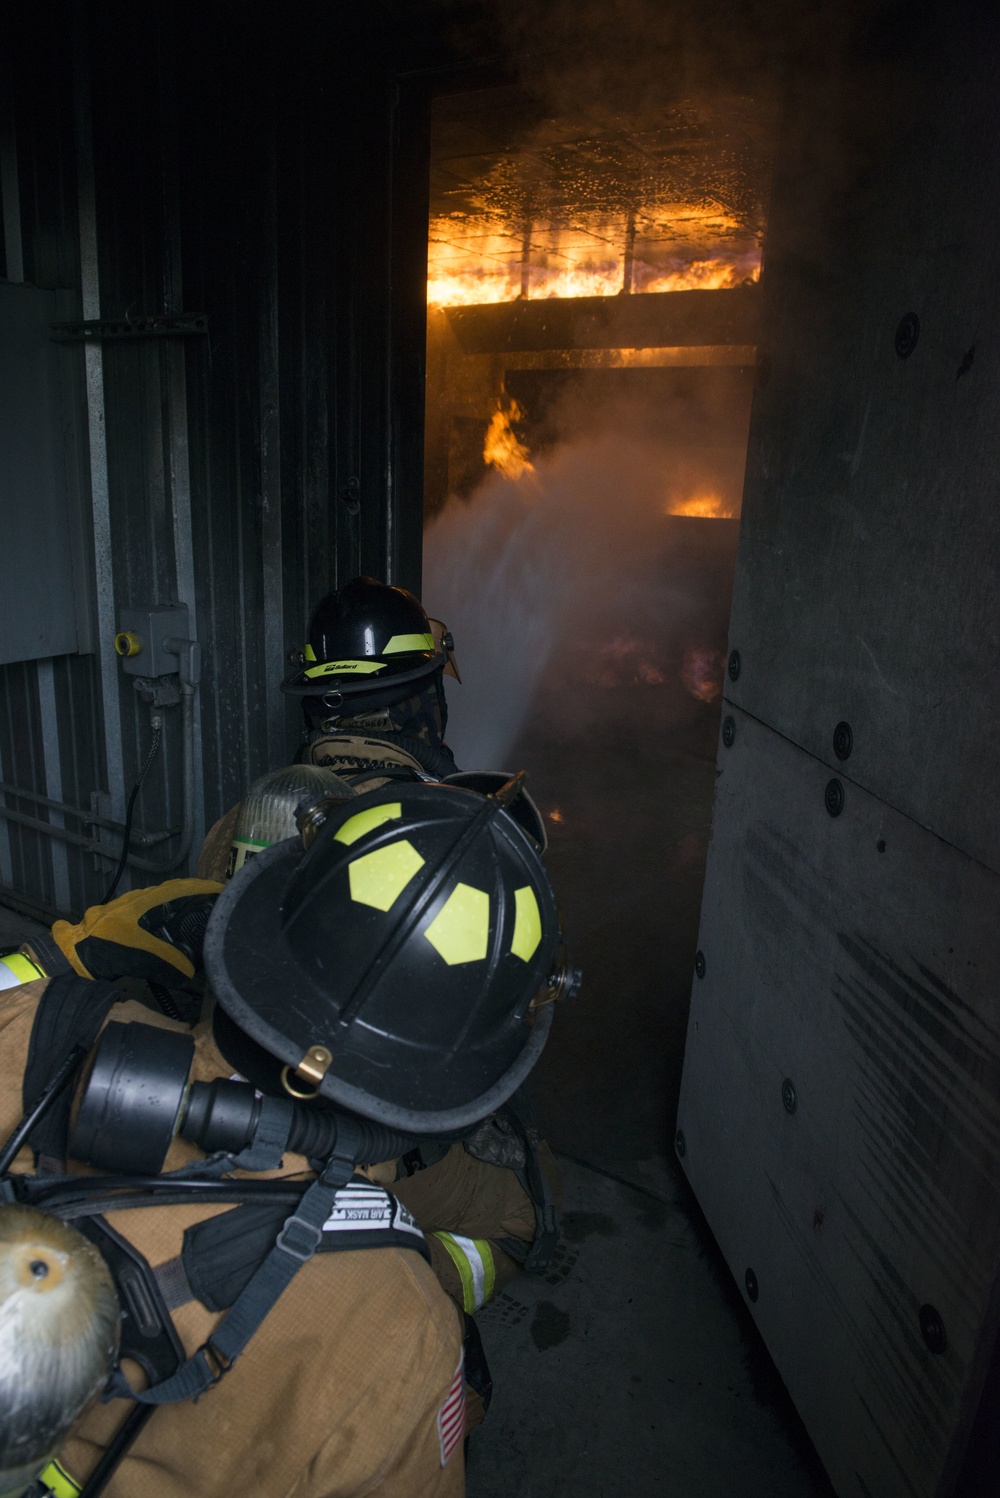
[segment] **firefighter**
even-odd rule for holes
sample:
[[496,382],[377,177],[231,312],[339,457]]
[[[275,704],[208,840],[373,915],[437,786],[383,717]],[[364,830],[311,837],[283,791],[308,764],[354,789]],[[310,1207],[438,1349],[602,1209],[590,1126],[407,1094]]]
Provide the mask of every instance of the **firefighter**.
[[[429,1238],[435,1270],[445,1289],[467,1314],[475,1313],[524,1269],[538,1272],[549,1266],[558,1242],[557,1204],[562,1194],[558,1168],[547,1144],[539,1138],[526,1097],[521,1095],[469,1137],[449,1147],[432,1139],[409,1151],[403,1159],[380,1165],[377,1178],[405,1203]],[[308,796],[350,796],[354,793],[349,782],[319,767],[301,765],[270,773],[254,783],[228,823],[232,842],[226,847],[223,833],[214,833],[199,859],[199,872],[207,876],[235,870],[269,844],[295,832],[295,808]],[[545,851],[544,821],[522,784],[511,797],[509,812],[538,851]],[[446,782],[484,794],[500,791],[510,778],[499,772],[458,772]],[[241,1070],[240,1056],[234,1051],[230,1059]]]
[[[125,1338],[110,1402],[86,1416],[46,1477],[49,1492],[72,1494],[113,1455],[110,1498],[172,1498],[176,1494],[378,1494],[398,1498],[462,1493],[460,1327],[425,1262],[426,1244],[403,1205],[353,1169],[372,1159],[396,1158],[419,1139],[468,1133],[507,1100],[536,1061],[551,1024],[551,1001],[565,985],[554,901],[542,865],[498,798],[414,783],[314,808],[300,842],[285,841],[262,852],[228,886],[133,892],[132,924],[144,933],[145,956],[176,971],[194,963],[173,944],[178,933],[195,943],[203,909],[212,907],[203,951],[217,1019],[193,1030],[120,998],[111,984],[78,977],[83,954],[112,966],[134,960],[133,935],[119,901],[94,918],[76,942],[58,933],[74,971],[9,990],[0,999],[0,1130],[17,1123],[13,1099],[23,1090],[30,1125],[6,1189],[17,1198],[88,1220],[103,1252],[122,1258],[144,1315],[170,1308],[161,1339],[180,1367],[142,1366],[153,1387],[145,1392],[130,1359],[156,1343]],[[34,1097],[56,1094],[60,1076],[107,1021],[77,1094],[65,1087],[40,1123]],[[67,1154],[101,1170],[101,1178],[25,1174],[35,1157],[51,1172]],[[150,1209],[150,1178],[168,1170],[171,1205]],[[220,1213],[203,1203],[220,1188],[240,1204]],[[236,1052],[253,1087],[230,1081]],[[89,1189],[101,1193],[90,1219],[80,1206]],[[142,1172],[130,1212],[128,1170]],[[180,1077],[167,1077],[178,1045],[182,1051]],[[246,1172],[264,1170],[269,1179],[246,1187]],[[136,1398],[124,1423],[118,1398]],[[305,1192],[290,1216],[287,1194]]]
[[[429,1139],[413,1146],[403,1158],[377,1164],[374,1177],[404,1202],[428,1237],[433,1266],[443,1287],[468,1316],[479,1310],[523,1271],[542,1272],[549,1267],[558,1244],[561,1178],[549,1146],[539,1136],[527,1098],[521,1092],[462,1141],[451,1144]],[[200,943],[219,881],[180,880],[122,896],[108,905],[92,907],[79,924],[57,923],[50,937],[35,938],[21,953],[0,961],[0,986],[5,962],[17,968],[17,979],[71,970],[90,977],[133,978],[148,985],[153,999],[168,1016],[194,1018],[200,1010],[200,992],[187,987],[200,965]],[[305,799],[349,797],[355,794],[348,782],[325,769],[301,764],[260,777],[228,820],[231,829],[228,847],[218,838],[198,862],[200,873],[232,874],[270,845],[295,834],[295,809]],[[508,811],[537,850],[545,851],[544,823],[529,795],[520,784],[512,795]],[[233,1067],[252,1080],[253,1057],[245,1055],[223,1012],[215,1015],[216,1035]],[[451,783],[484,794],[500,791],[509,778],[498,772],[469,772],[451,776]]]
[[[394,747],[438,780],[458,769],[445,740],[447,712],[443,675],[459,679],[451,636],[442,622],[430,619],[417,598],[406,589],[390,586],[368,577],[359,577],[325,596],[313,611],[298,668],[282,684],[282,690],[302,701],[306,741],[301,757],[305,762],[327,766],[340,774],[366,760],[378,760],[377,745]],[[367,751],[344,741],[364,740]]]
[[[295,655],[295,669],[282,684],[282,691],[301,700],[304,739],[298,755],[304,765],[325,767],[362,789],[377,789],[383,774],[415,773],[442,779],[456,772],[454,757],[445,742],[447,707],[443,676],[460,681],[451,634],[441,621],[430,619],[417,598],[407,590],[361,576],[324,596],[312,613],[304,649]],[[224,877],[239,810],[235,805],[209,830],[199,856],[196,870],[200,877]]]

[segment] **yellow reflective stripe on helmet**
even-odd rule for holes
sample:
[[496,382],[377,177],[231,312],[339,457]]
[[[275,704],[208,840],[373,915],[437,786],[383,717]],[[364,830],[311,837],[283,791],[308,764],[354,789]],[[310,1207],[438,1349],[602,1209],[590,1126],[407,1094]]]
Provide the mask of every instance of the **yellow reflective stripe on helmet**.
[[0,959],[0,990],[16,987],[47,975],[40,966],[22,953],[14,952]]
[[304,675],[309,679],[315,679],[334,674],[352,674],[363,675],[376,673],[386,668],[385,662],[366,660],[346,660],[325,662],[306,669]]
[[463,1309],[470,1314],[491,1300],[495,1286],[495,1267],[490,1243],[486,1240],[476,1240],[442,1231],[437,1231],[432,1235],[440,1240],[447,1251],[459,1274],[463,1292]]
[[528,963],[537,949],[542,937],[541,918],[536,896],[531,886],[526,886],[515,890],[515,922],[511,948],[512,953]]
[[448,965],[452,965],[485,959],[488,953],[490,921],[490,902],[488,893],[459,881],[438,914],[425,930],[424,935]]
[[433,651],[435,647],[435,640],[431,633],[398,634],[390,638],[381,653],[385,655],[421,651]]
[[315,652],[311,644],[307,643],[304,649],[304,660],[312,662],[316,662],[316,657]]
[[386,803],[358,813],[348,819],[334,835],[333,839],[350,846],[366,833],[388,821],[400,818],[402,813],[401,803]]
[[39,1474],[39,1480],[46,1485],[54,1498],[78,1498],[83,1488],[66,1471],[58,1461],[54,1460]]
[[423,858],[408,840],[402,839],[362,855],[351,862],[348,869],[350,892],[353,901],[373,907],[384,912],[389,910],[425,862]]

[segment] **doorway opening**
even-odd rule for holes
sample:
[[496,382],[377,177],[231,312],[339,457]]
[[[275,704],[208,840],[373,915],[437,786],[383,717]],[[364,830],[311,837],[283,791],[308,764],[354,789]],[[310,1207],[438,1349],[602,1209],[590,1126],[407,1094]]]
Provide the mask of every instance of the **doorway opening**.
[[[676,1165],[674,1132],[710,821],[757,338],[758,300],[775,110],[743,95],[622,109],[547,108],[518,86],[441,97],[433,112],[430,190],[423,602],[452,629],[463,684],[448,681],[449,741],[462,769],[526,769],[549,835],[547,858],[583,989],[560,1014],[528,1086],[534,1110],[564,1174],[563,1241],[550,1274],[523,1277],[478,1314],[495,1381],[494,1407],[469,1448],[469,1494],[505,1498],[512,1492],[614,1493],[634,1461],[633,1434],[641,1431],[645,1474],[629,1491],[660,1493],[666,1473],[687,1473],[685,1491],[742,1492],[752,1498],[831,1498],[822,1470]],[[756,1418],[760,1398],[775,1418]]]
[[455,635],[463,685],[449,683],[450,741],[463,768],[526,768],[550,835],[549,861],[585,984],[576,1012],[557,1028],[537,1076],[545,1125],[555,1145],[647,1187],[660,1187],[671,1168],[672,1132],[706,847],[755,358],[772,119],[757,99],[739,96],[645,105],[629,115],[593,104],[554,115],[518,85],[439,97],[433,112],[429,233],[424,597]]

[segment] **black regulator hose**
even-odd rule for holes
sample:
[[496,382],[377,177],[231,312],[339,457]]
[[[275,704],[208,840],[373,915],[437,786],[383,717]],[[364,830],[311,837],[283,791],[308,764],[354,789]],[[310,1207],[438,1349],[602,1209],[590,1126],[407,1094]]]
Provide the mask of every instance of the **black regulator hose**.
[[[291,1152],[300,1154],[311,1160],[324,1160],[334,1153],[341,1130],[337,1114],[328,1111],[310,1110],[308,1106],[297,1104],[287,1147]],[[354,1146],[355,1163],[367,1164],[396,1159],[419,1144],[419,1137],[392,1130],[366,1119],[352,1117],[350,1121],[356,1142]]]
[[[285,1149],[311,1160],[325,1160],[334,1153],[339,1143],[349,1143],[356,1163],[369,1164],[397,1158],[420,1143],[419,1136],[401,1133],[369,1120],[306,1103],[281,1102],[291,1113],[291,1125]],[[182,1136],[208,1154],[224,1151],[237,1154],[254,1142],[260,1120],[263,1102],[250,1085],[217,1078],[210,1083],[195,1083],[191,1086],[179,1131]]]

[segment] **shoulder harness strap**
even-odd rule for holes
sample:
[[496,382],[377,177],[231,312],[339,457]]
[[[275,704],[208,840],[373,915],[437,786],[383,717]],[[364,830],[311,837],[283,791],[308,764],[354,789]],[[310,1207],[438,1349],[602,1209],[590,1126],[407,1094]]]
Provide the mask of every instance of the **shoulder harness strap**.
[[[76,1046],[88,1051],[93,1044],[110,1009],[121,997],[109,982],[86,979],[73,974],[64,974],[51,979],[41,996],[34,1018],[22,1086],[23,1105],[28,1112],[54,1074]],[[42,1168],[61,1169],[65,1158],[73,1089],[65,1088],[27,1138]]]
[[[280,1202],[243,1205],[194,1225],[185,1232],[181,1255],[156,1269],[155,1276],[167,1303],[172,1310],[194,1298],[211,1311],[227,1310],[244,1290],[274,1242],[288,1214]],[[429,1264],[430,1254],[426,1241],[408,1210],[386,1190],[365,1181],[355,1180],[338,1189],[329,1216],[323,1224],[316,1253],[384,1247],[408,1248],[420,1252]]]

